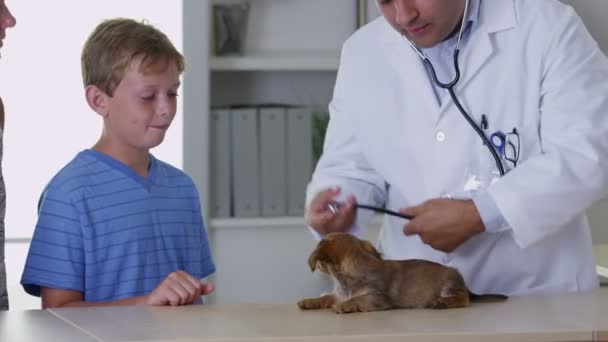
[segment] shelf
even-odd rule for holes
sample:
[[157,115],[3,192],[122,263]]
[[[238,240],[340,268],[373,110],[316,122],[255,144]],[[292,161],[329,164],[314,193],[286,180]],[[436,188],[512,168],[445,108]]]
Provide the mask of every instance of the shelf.
[[220,218],[212,219],[210,224],[212,228],[216,229],[235,228],[291,228],[295,227],[302,228],[306,227],[304,217],[260,217],[256,218]]
[[596,244],[593,246],[594,254],[596,262],[596,269],[597,273],[600,277],[601,283],[608,283],[608,243],[606,244]]
[[334,71],[338,69],[339,63],[339,52],[335,51],[278,51],[274,52],[267,51],[263,52],[248,53],[243,56],[231,56],[219,57],[215,56],[211,58],[211,70],[214,71]]
[[[219,218],[211,219],[210,226],[214,229],[245,228],[303,228],[307,227],[304,217],[298,217],[267,217],[245,218]],[[384,215],[379,214],[374,216],[369,226],[379,228],[383,222]]]

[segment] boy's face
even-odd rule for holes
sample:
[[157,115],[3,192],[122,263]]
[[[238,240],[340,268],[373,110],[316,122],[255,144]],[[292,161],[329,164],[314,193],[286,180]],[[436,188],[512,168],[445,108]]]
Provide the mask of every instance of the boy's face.
[[466,0],[378,0],[379,9],[391,26],[406,37],[419,48],[429,48],[434,46],[449,37],[452,32],[457,28],[461,21],[464,11]]
[[0,0],[0,49],[3,45],[3,41],[6,35],[6,29],[12,27],[16,26],[16,20],[6,5],[4,0]]
[[126,70],[123,78],[114,91],[113,96],[107,98],[107,115],[105,119],[105,132],[115,145],[140,150],[147,150],[160,144],[176,113],[177,92],[180,85],[178,68],[175,62],[162,63],[140,70],[142,58],[135,58]]

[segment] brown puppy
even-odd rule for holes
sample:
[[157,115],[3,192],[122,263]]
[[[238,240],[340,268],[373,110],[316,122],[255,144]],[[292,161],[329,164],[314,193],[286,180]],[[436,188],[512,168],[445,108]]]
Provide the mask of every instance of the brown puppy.
[[462,277],[456,269],[425,260],[403,260],[397,261],[383,260],[380,254],[369,241],[361,240],[350,234],[333,232],[320,241],[307,262],[313,272],[316,268],[334,278],[335,288],[333,292],[317,298],[304,299],[298,302],[300,309],[321,309],[332,308],[337,313],[365,312],[401,308],[428,308],[441,309],[467,307],[471,300],[496,301],[504,301],[508,297],[500,295],[474,295],[468,290]]

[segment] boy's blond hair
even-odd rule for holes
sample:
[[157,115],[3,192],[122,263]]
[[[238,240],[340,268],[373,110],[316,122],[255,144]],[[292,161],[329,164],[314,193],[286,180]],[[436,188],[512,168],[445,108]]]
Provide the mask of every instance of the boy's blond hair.
[[88,38],[82,51],[81,64],[84,86],[95,85],[111,97],[113,92],[124,76],[126,69],[135,58],[142,57],[140,71],[144,71],[160,62],[167,64],[172,62],[176,64],[180,73],[184,71],[184,59],[164,33],[149,24],[125,18],[117,18],[104,21],[98,25]]

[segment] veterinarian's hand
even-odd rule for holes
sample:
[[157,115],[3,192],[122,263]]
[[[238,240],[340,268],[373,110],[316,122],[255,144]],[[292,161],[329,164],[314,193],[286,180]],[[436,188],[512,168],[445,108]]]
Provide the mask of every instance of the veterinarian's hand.
[[167,276],[150,294],[145,297],[145,303],[149,305],[170,305],[174,306],[191,304],[203,295],[210,293],[215,289],[212,283],[204,283],[186,272],[182,271],[176,271]]
[[401,213],[413,215],[415,218],[404,226],[404,235],[418,235],[424,243],[429,245],[434,249],[448,253],[454,250],[473,236],[483,231],[484,227],[483,222],[475,205],[472,200],[435,199],[424,202],[420,205],[400,210]]
[[355,205],[356,201],[354,196],[350,196],[345,200],[343,205],[339,207],[338,211],[335,213],[329,209],[328,204],[335,199],[340,192],[340,187],[335,187],[317,193],[307,208],[306,217],[307,224],[323,236],[333,232],[344,232],[350,228],[354,223],[356,210]]

